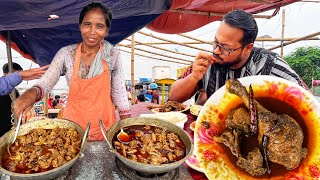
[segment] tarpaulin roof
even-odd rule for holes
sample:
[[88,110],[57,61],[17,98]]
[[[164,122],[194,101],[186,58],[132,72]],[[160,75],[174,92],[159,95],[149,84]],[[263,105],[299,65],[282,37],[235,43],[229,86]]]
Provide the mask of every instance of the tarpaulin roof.
[[[49,64],[55,54],[61,47],[82,41],[79,29],[78,20],[81,9],[93,0],[62,0],[64,1],[54,0],[1,0],[0,5],[0,30],[1,40],[5,41],[7,31],[10,30],[11,41],[15,43],[11,46],[25,57],[34,60],[40,65]],[[112,24],[107,39],[111,43],[116,44],[140,29],[144,27],[170,7],[172,0],[99,0],[112,10],[113,16]],[[58,19],[48,20],[49,15],[59,15]]]
[[[146,27],[152,30],[157,32],[173,34],[180,33],[189,32],[216,20],[220,20],[222,16],[208,16],[197,14],[196,10],[197,11],[204,12],[209,12],[219,14],[225,14],[232,10],[239,9],[243,9],[252,14],[258,13],[283,6],[298,1],[296,0],[236,0],[231,1],[221,0],[173,0],[172,4],[169,11],[167,11],[157,18],[151,23]],[[190,11],[195,11],[191,14]]]
[[[9,30],[12,43],[12,47],[19,52],[25,57],[33,60],[40,65],[49,64],[55,54],[61,47],[81,41],[81,37],[78,23],[78,19],[81,9],[92,0],[13,0],[1,0],[0,5],[0,39],[4,42]],[[295,0],[239,0],[235,1],[215,0],[99,0],[112,10],[113,16],[112,24],[107,39],[111,43],[116,44],[130,35],[149,24],[148,28],[155,31],[165,33],[181,33],[191,31],[215,20],[219,20],[222,16],[208,16],[176,12],[172,12],[172,10],[191,10],[204,11],[224,14],[233,9],[244,9],[251,13],[256,13],[279,7],[297,1]],[[49,15],[59,15],[58,19],[49,20]]]

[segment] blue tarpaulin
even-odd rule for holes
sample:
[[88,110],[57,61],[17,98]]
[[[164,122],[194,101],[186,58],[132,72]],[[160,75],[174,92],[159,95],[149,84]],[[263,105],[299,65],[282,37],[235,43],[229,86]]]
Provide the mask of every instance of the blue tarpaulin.
[[[0,34],[3,41],[7,36],[7,32],[10,31],[10,40],[16,44],[16,48],[21,54],[30,55],[33,60],[41,66],[50,63],[55,54],[61,47],[82,41],[79,29],[78,20],[81,9],[87,4],[93,1],[83,0],[65,0],[61,1],[49,0],[1,0],[0,5]],[[111,9],[113,16],[112,24],[107,40],[113,44],[117,43],[144,27],[170,7],[171,0],[101,0],[101,2]],[[48,20],[49,15],[58,15],[59,19],[54,19]]]

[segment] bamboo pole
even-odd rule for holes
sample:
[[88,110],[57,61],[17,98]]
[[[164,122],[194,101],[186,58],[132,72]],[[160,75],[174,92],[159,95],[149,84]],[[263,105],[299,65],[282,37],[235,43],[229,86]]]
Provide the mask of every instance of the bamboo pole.
[[164,41],[171,42],[169,43],[177,44],[187,47],[195,49],[202,51],[208,52],[211,53],[213,52],[205,49],[204,49],[192,46],[185,44],[184,44],[170,40],[165,39],[163,38],[148,34],[148,33],[143,32],[139,31],[138,33],[151,37]]
[[[167,11],[172,12],[188,14],[192,14],[208,16],[219,16],[221,17],[225,15],[224,13],[218,13],[206,11],[191,10],[183,9],[171,9]],[[260,18],[269,19],[273,17],[277,14],[278,8],[277,8],[272,15],[257,15],[253,14],[252,16],[255,18]]]
[[[8,61],[8,65],[9,73],[13,73],[13,66],[12,59],[11,42],[10,31],[7,31],[6,46],[7,55]],[[13,89],[10,94],[11,100],[11,111],[12,109],[13,110],[14,104],[16,99],[16,94],[15,89]],[[14,117],[14,121],[13,122],[12,127],[16,127],[17,126],[18,118],[19,117],[13,116]],[[13,111],[12,112],[13,115]]]
[[[166,59],[158,58],[154,57],[141,54],[137,53],[134,54],[136,55],[148,58],[155,60],[157,60],[169,62],[180,64],[190,65],[190,63],[182,62],[175,61]],[[119,50],[127,53],[131,53],[131,52],[121,49]]]
[[[165,57],[175,59],[182,61],[193,62],[192,60],[188,60],[175,57],[163,54],[161,54],[150,51],[139,48],[134,48],[137,50],[152,54]],[[119,46],[126,47],[127,48],[131,48],[128,46],[124,46],[120,44],[119,45]]]
[[285,21],[285,9],[283,9],[282,14],[282,24],[281,39],[283,40],[280,41],[281,45],[280,57],[282,58],[283,56],[283,52],[284,54],[283,49],[284,51],[283,41],[284,35]]
[[[135,44],[135,46],[139,45],[142,46],[147,45],[145,46],[152,45],[175,45],[175,44],[168,42],[155,42],[151,43],[144,43],[140,44],[140,43]],[[256,38],[255,42],[256,41],[281,41],[281,38]],[[199,42],[193,42],[189,41],[191,42],[179,42],[182,44],[212,44],[212,41],[205,41],[205,43]],[[283,41],[291,41],[299,38],[297,37],[293,37],[295,38],[283,38]],[[316,37],[310,37],[312,38],[304,39],[305,41],[308,40],[320,40],[320,38]],[[121,45],[127,46],[131,46],[131,42],[130,44],[123,44]]]
[[[280,40],[287,41],[291,41],[299,38],[300,37],[296,37],[292,38],[256,38],[255,42],[256,41],[282,41]],[[306,40],[320,40],[320,38],[316,37],[310,37],[312,38],[303,39]]]
[[44,96],[44,117],[48,117],[48,99],[49,93],[45,93]]
[[131,92],[132,96],[131,100],[131,104],[134,104],[135,102],[135,94],[134,79],[134,49],[135,51],[134,42],[134,34],[132,34],[131,49]]
[[316,3],[320,3],[320,1],[315,0],[311,1],[313,0],[303,0],[299,2],[307,2]]
[[[190,54],[183,53],[174,51],[167,49],[155,46],[148,44],[146,44],[140,41],[135,40],[135,43],[141,44],[149,47],[165,51],[173,53],[182,55],[187,56],[189,56],[195,58],[195,56]],[[125,39],[128,40],[130,39]]]
[[208,44],[212,45],[213,44],[207,41],[204,41],[200,39],[195,38],[187,35],[181,34],[177,34],[180,36],[191,39],[192,40],[193,40],[204,43],[204,44]]
[[[320,32],[318,32],[305,36],[301,37],[285,43],[283,43],[283,46],[285,46],[296,42],[304,40],[308,38],[314,37],[315,36],[320,35]],[[273,47],[268,49],[269,50],[273,50],[278,48],[282,46],[280,45],[276,46]]]

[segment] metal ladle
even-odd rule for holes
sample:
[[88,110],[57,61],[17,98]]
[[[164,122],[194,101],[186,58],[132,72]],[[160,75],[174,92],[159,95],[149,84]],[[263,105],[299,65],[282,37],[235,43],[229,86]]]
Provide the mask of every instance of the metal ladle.
[[122,127],[119,133],[118,132],[117,138],[120,142],[124,142],[125,143],[130,142],[131,138],[127,133],[123,131],[123,129]]
[[12,142],[8,144],[7,149],[10,156],[11,156],[10,149],[10,145],[12,145],[15,141],[18,135],[19,130],[22,120],[22,113],[20,113],[20,114],[17,125],[15,128],[16,128],[15,131],[15,132]]

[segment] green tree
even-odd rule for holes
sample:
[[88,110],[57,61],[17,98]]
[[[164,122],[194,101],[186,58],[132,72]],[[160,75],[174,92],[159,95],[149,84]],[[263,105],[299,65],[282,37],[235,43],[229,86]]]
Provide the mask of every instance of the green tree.
[[291,68],[297,72],[297,73],[309,87],[311,87],[312,79],[320,79],[320,47],[314,46],[316,47],[303,47],[299,48],[295,51],[284,57],[284,60],[289,64]]

